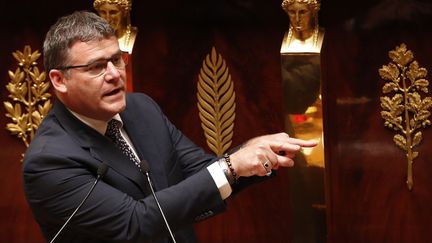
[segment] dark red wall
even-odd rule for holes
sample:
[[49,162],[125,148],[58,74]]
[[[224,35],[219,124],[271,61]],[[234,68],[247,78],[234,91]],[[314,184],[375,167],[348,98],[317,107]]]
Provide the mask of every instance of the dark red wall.
[[[420,156],[415,165],[416,186],[413,192],[407,192],[403,177],[406,169],[404,155],[392,142],[393,133],[383,128],[383,122],[379,115],[379,98],[382,84],[377,69],[388,63],[387,52],[404,40],[424,67],[432,69],[430,28],[418,21],[419,14],[410,15],[409,21],[375,20],[375,25],[370,26],[368,21],[375,19],[367,14],[377,1],[348,1],[329,0],[322,3],[320,21],[326,32],[323,56],[324,106],[326,113],[326,179],[329,242],[428,242],[432,238],[427,234],[431,229],[432,213],[429,206],[432,200],[428,192],[431,153],[424,144],[419,147]],[[280,7],[281,0],[161,1],[144,1],[134,1],[132,21],[139,29],[132,60],[135,90],[147,93],[157,101],[170,119],[194,141],[199,145],[206,146],[202,131],[199,127],[196,93],[197,77],[204,58],[214,46],[226,61],[235,86],[237,108],[233,144],[237,145],[249,138],[266,133],[278,132],[284,129],[281,98],[280,56],[279,50],[283,35],[288,26],[288,18]],[[288,170],[281,170],[277,177],[248,189],[238,196],[228,200],[228,212],[196,225],[198,235],[202,242],[235,242],[241,240],[252,242],[290,242],[291,226],[289,201]],[[4,3],[4,11],[0,18],[3,33],[0,42],[0,101],[6,101],[8,93],[4,87],[9,80],[7,71],[17,68],[11,53],[29,44],[32,48],[41,50],[44,34],[57,17],[75,10],[86,9],[92,10],[92,1],[37,1],[23,0]],[[38,228],[31,215],[22,192],[20,158],[25,149],[20,141],[3,129],[9,121],[4,115],[4,106],[0,106],[0,242],[43,242]],[[346,105],[345,100],[364,99],[369,100],[365,103]],[[424,133],[425,144],[432,135],[431,130]],[[390,7],[379,11],[389,12]]]
[[[420,66],[430,71],[426,78],[431,82],[432,61],[431,56],[432,51],[431,44],[432,33],[428,26],[431,16],[423,18],[419,12],[401,20],[392,20],[385,8],[381,10],[376,18],[357,18],[354,25],[330,29],[327,33],[327,42],[324,64],[324,85],[326,109],[326,149],[327,207],[329,242],[431,242],[430,230],[432,230],[432,211],[430,205],[432,198],[430,191],[432,166],[431,162],[432,128],[423,129],[423,142],[413,149],[419,152],[419,157],[414,160],[414,188],[410,192],[406,186],[407,162],[405,152],[395,145],[393,141],[394,131],[384,127],[384,121],[381,117],[380,97],[384,96],[382,89],[384,82],[377,73],[379,69],[390,62],[388,53],[404,42],[414,54],[414,59],[418,61]],[[399,7],[407,14],[411,9]],[[387,10],[391,10],[393,6],[387,6]],[[429,84],[429,98],[431,88]]]

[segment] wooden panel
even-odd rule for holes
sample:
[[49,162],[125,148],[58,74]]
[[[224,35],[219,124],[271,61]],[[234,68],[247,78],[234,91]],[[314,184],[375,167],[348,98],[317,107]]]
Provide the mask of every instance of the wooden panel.
[[[267,2],[253,1],[245,6],[237,1],[216,3],[197,1],[187,3],[175,1],[157,3],[135,1],[132,16],[132,22],[140,28],[133,54],[134,90],[148,93],[157,101],[170,119],[194,141],[199,145],[206,146],[199,124],[196,95],[197,76],[203,60],[210,51],[212,46],[225,58],[234,82],[237,98],[237,116],[233,144],[237,145],[249,138],[269,132],[278,132],[283,130],[283,120],[281,102],[279,50],[285,26],[286,16],[280,8],[280,1],[273,0]],[[229,200],[228,212],[197,225],[197,233],[201,242],[231,242],[245,238],[251,242],[286,242],[290,235],[288,176],[286,169],[276,178],[246,190],[235,198]],[[24,148],[3,129],[0,134],[0,141],[14,148],[0,151],[1,175],[0,197],[2,201],[0,242],[43,242],[40,232],[24,200],[21,181],[20,163],[8,156],[19,157]],[[51,0],[43,4],[53,5],[53,10],[44,14],[39,12],[39,19],[32,10],[39,9],[33,1],[19,3],[25,8],[19,12],[27,17],[16,20],[16,27],[5,26],[11,38],[2,40],[0,47],[4,56],[0,60],[0,73],[5,84],[8,80],[7,69],[14,69],[14,60],[9,56],[11,52],[22,48],[26,44],[30,44],[33,49],[41,49],[44,34],[57,17],[77,9],[92,9],[91,2],[70,3],[64,7]],[[4,88],[0,88],[2,102],[8,96]],[[11,15],[1,24],[10,23],[16,16]],[[1,127],[5,126],[8,119],[1,117]],[[18,8],[13,2],[8,2],[10,9]],[[275,18],[278,25],[265,24],[273,22]],[[0,110],[4,115],[4,108],[0,106]]]
[[[10,101],[5,86],[10,80],[8,74],[8,70],[16,71],[17,65],[17,61],[13,58],[12,53],[17,50],[22,51],[25,45],[31,45],[33,52],[37,49],[41,52],[41,42],[42,36],[38,31],[36,26],[34,30],[25,29],[18,19],[15,25],[24,29],[14,30],[12,26],[1,26],[8,38],[2,38],[0,46],[0,51],[1,55],[0,62],[0,242],[16,243],[31,242],[40,243],[44,242],[43,238],[24,197],[21,170],[21,163],[22,155],[25,151],[25,146],[17,137],[10,134],[5,128],[7,123],[11,122],[10,118],[5,117],[6,111],[3,105],[3,101]],[[13,16],[6,15],[5,17],[13,19]],[[11,23],[10,19],[7,23]],[[1,21],[3,25],[6,23]]]
[[[419,146],[420,157],[414,162],[415,186],[411,193],[405,187],[406,162],[402,151],[392,143],[393,132],[384,128],[380,115],[379,98],[382,85],[377,70],[389,61],[386,53],[404,41],[414,53],[421,66],[432,69],[430,34],[427,26],[415,24],[395,24],[372,30],[353,28],[361,22],[367,9],[377,3],[371,0],[346,3],[339,0],[330,0],[322,3],[321,22],[326,31],[326,41],[322,60],[325,95],[324,101],[326,138],[326,175],[329,242],[428,242],[432,222],[431,196],[429,192],[431,164],[427,159],[431,157],[430,144],[432,129],[424,131],[424,143]],[[198,111],[196,107],[196,84],[201,62],[214,45],[228,63],[237,95],[237,116],[233,143],[237,145],[247,139],[265,133],[284,130],[282,106],[279,47],[288,24],[287,17],[280,7],[280,0],[220,1],[170,1],[135,1],[131,21],[140,28],[133,54],[134,90],[145,92],[155,98],[170,119],[196,143],[205,147],[204,137],[199,126]],[[233,242],[244,240],[251,242],[290,242],[293,224],[289,210],[289,170],[281,170],[277,177],[248,189],[236,197],[228,200],[228,212],[196,225],[200,242]],[[0,42],[0,78],[0,100],[8,98],[4,86],[8,80],[7,71],[15,65],[10,53],[29,43],[33,49],[41,49],[44,34],[58,16],[80,9],[92,9],[92,1],[77,1],[60,4],[52,0],[43,2],[51,8],[41,8],[38,1],[6,1],[4,8],[10,10],[0,17],[4,37]],[[44,242],[23,197],[19,158],[24,149],[19,141],[2,129],[0,133],[0,209],[0,242]],[[5,127],[7,120],[0,106],[0,127]]]
[[[142,81],[134,84],[136,89],[151,93],[162,107],[170,119],[200,146],[206,146],[202,129],[199,126],[198,110],[196,106],[196,87],[200,68],[205,57],[213,45],[226,61],[233,81],[236,94],[236,118],[234,132],[233,145],[237,145],[249,138],[266,133],[283,131],[283,120],[281,100],[280,63],[279,51],[285,25],[264,25],[265,21],[273,22],[271,12],[278,18],[286,20],[279,1],[257,2],[251,3],[248,9],[241,9],[246,16],[230,16],[237,19],[230,19],[226,16],[212,16],[215,12],[223,14],[223,8],[235,7],[238,2],[220,3],[210,7],[205,3],[179,4],[172,19],[184,19],[186,15],[189,20],[168,24],[164,30],[150,29],[143,34],[142,39],[145,44],[134,49],[134,55],[153,57],[143,61],[141,69],[134,67],[135,77],[143,77]],[[236,197],[228,200],[228,212],[195,225],[200,242],[232,242],[243,240],[250,242],[289,242],[291,227],[289,207],[288,170],[280,172],[276,178],[247,189]],[[260,6],[263,11],[259,17]]]
[[21,167],[21,154],[24,150],[24,145],[20,143],[15,139],[6,134],[6,131],[1,131],[0,135],[3,139],[0,142],[1,151],[0,152],[0,164],[1,168],[0,185],[1,183],[0,192],[1,197],[0,204],[0,213],[1,217],[0,224],[0,241],[13,243],[17,242],[42,242],[42,236],[37,225],[34,220],[23,195],[22,190]]
[[[384,121],[380,115],[380,103],[381,89],[384,83],[378,75],[378,69],[389,63],[388,51],[392,50],[403,42],[413,51],[421,66],[431,70],[432,66],[430,39],[430,31],[424,32],[426,25],[392,22],[392,24],[370,29],[355,28],[351,29],[342,28],[330,30],[328,34],[324,65],[325,82],[324,88],[325,116],[326,168],[329,238],[329,242],[429,242],[432,219],[432,209],[429,205],[432,201],[430,190],[432,165],[429,161],[431,157],[432,128],[425,129],[423,143],[417,147],[420,155],[414,162],[414,189],[410,192],[406,185],[407,161],[403,151],[396,146],[393,141],[394,131],[384,128]],[[432,80],[429,73],[428,79]]]

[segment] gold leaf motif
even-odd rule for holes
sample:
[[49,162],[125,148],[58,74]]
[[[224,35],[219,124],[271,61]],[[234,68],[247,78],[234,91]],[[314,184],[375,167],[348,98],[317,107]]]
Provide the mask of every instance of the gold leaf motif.
[[414,147],[420,144],[423,138],[421,129],[431,125],[429,118],[431,114],[432,101],[431,97],[422,97],[419,92],[428,93],[429,81],[424,78],[427,76],[427,70],[419,66],[418,62],[414,60],[414,55],[403,43],[388,53],[392,62],[379,69],[379,75],[386,82],[382,88],[383,93],[389,95],[394,92],[393,97],[384,96],[380,98],[382,110],[381,117],[385,120],[384,125],[396,131],[398,133],[392,138],[397,146],[406,152],[407,162],[408,166],[407,173],[407,185],[409,190],[412,190],[414,184],[413,179],[413,165],[414,159],[418,157],[418,152],[414,151]]
[[411,62],[414,57],[412,52],[409,50],[407,50],[407,48],[405,44],[403,42],[400,46],[396,47],[396,49],[389,52],[389,56],[390,58],[394,63],[404,67],[409,63]]
[[23,51],[16,51],[12,53],[13,57],[18,61],[18,68],[13,72],[9,70],[8,73],[10,80],[6,86],[9,96],[8,96],[14,103],[7,101],[3,102],[6,109],[6,117],[9,117],[13,122],[6,125],[6,129],[20,138],[24,143],[27,148],[42,120],[48,113],[52,106],[50,99],[51,95],[49,92],[50,82],[45,82],[46,76],[45,72],[40,72],[37,66],[37,60],[41,55],[39,51],[32,52],[30,46],[26,45]]
[[406,151],[407,148],[406,143],[406,139],[402,136],[400,134],[396,134],[398,135],[395,135],[393,139],[396,144],[397,145],[402,149]]
[[233,134],[235,115],[235,97],[234,86],[226,64],[220,54],[217,54],[215,48],[213,47],[210,54],[206,56],[198,77],[197,92],[199,115],[207,144],[212,151],[219,156],[221,155],[231,146]]
[[392,82],[393,83],[386,83],[383,88],[383,92],[384,94],[389,93],[393,91],[397,91],[398,87],[397,84],[396,84]]
[[385,80],[398,80],[399,75],[399,71],[396,65],[392,63],[388,64],[390,65],[384,65],[379,71],[380,76]]

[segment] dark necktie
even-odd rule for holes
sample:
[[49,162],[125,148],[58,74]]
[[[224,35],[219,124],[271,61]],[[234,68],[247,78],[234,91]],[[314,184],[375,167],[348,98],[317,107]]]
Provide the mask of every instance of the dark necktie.
[[122,125],[120,121],[113,119],[108,122],[108,124],[107,129],[105,135],[113,141],[113,142],[122,152],[125,155],[132,161],[140,168],[140,163],[139,159],[135,155],[131,148],[123,137],[120,132],[120,129]]

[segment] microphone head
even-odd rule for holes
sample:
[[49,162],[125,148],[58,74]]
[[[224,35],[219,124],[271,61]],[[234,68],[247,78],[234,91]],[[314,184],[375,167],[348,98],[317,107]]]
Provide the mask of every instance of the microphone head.
[[98,168],[97,173],[98,177],[103,177],[107,172],[109,168],[110,167],[106,164],[102,163]]
[[149,165],[147,161],[146,160],[142,160],[141,159],[140,164],[141,171],[147,173],[149,170]]

